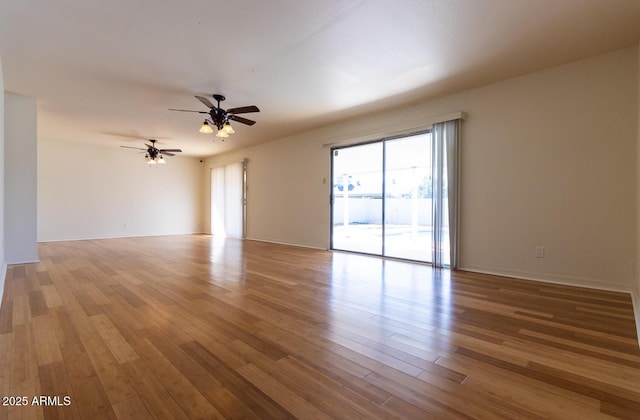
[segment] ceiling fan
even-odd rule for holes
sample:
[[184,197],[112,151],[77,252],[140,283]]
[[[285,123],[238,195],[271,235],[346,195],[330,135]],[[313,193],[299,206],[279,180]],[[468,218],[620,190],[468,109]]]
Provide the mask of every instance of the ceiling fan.
[[146,149],[137,147],[125,146],[120,146],[123,148],[127,148],[141,150],[146,151],[145,158],[147,159],[147,163],[151,165],[158,163],[164,164],[166,162],[163,157],[163,155],[169,156],[173,156],[177,153],[183,151],[180,149],[159,149],[154,146],[157,140],[153,139],[148,139],[151,144],[145,143]]
[[214,125],[218,130],[216,137],[226,138],[231,134],[235,132],[229,122],[234,121],[251,126],[255,124],[255,121],[236,115],[239,114],[260,112],[259,108],[254,105],[232,108],[225,110],[220,107],[220,102],[226,100],[225,96],[218,94],[212,94],[213,98],[217,101],[217,106],[210,102],[207,98],[199,96],[195,96],[198,100],[208,107],[210,111],[202,111],[178,109],[170,109],[171,111],[192,112],[203,114],[208,114],[210,118],[205,118],[204,122],[199,131],[202,133],[214,133],[210,125]]

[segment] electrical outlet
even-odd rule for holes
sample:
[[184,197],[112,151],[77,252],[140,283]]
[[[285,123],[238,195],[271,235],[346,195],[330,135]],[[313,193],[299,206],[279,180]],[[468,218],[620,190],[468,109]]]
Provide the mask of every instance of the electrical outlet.
[[544,254],[545,250],[543,246],[536,246],[535,250],[536,252],[536,258],[544,258]]

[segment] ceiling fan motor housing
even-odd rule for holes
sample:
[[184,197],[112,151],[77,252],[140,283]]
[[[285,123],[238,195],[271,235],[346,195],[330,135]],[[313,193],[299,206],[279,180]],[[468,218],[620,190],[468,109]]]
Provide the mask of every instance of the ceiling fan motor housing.
[[227,123],[228,122],[227,117],[227,112],[222,109],[218,108],[211,108],[210,110],[210,114],[212,122],[214,123],[219,130],[223,128],[226,122]]

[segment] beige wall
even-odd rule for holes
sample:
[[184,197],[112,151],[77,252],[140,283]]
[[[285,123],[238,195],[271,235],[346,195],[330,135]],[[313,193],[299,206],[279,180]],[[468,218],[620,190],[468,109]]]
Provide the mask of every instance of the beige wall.
[[133,150],[75,143],[40,141],[38,149],[39,168],[38,179],[38,241],[44,241],[195,233],[201,231],[202,188],[201,165],[197,159],[177,156],[167,158],[166,164],[156,168],[149,168],[142,155]]
[[634,310],[639,342],[640,340],[640,43],[638,44],[637,87],[637,112],[637,132],[636,155],[637,159],[636,164],[636,183],[637,187],[636,194],[636,247],[637,254],[636,261],[636,283],[632,293],[634,306]]
[[4,88],[2,68],[2,61],[0,56],[0,302],[1,302],[4,289],[4,285],[6,273],[6,267],[4,245],[4,215],[5,211],[4,196],[4,186],[5,182],[4,173]]
[[[637,118],[637,97],[634,92],[637,81],[637,48],[631,48],[536,73],[477,90],[461,97],[470,117],[464,129],[462,230],[461,266],[474,270],[628,290],[635,275],[635,236],[630,226],[635,226],[635,150]],[[534,259],[535,245],[546,246],[545,259]]]
[[5,92],[5,144],[4,151],[5,155],[4,170],[5,181],[4,200],[4,219],[5,259],[8,264],[25,263],[35,262],[39,260],[37,247],[37,105],[36,99],[12,93]]
[[[636,237],[636,150],[638,118],[637,104],[638,50],[636,46],[408,107],[368,116],[206,160],[205,171],[205,215],[208,211],[209,168],[245,157],[249,159],[248,174],[248,238],[325,248],[329,245],[330,149],[321,145],[334,141],[383,133],[420,125],[430,117],[462,110],[469,115],[463,125],[462,149],[461,264],[464,269],[629,291],[635,282]],[[537,244],[546,248],[545,259],[534,258]]]

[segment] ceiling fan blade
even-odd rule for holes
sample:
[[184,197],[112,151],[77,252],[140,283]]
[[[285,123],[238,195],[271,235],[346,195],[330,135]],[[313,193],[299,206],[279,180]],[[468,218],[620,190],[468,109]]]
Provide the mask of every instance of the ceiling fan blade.
[[166,152],[164,151],[160,151],[161,154],[167,156],[176,156],[172,153]]
[[250,105],[252,106],[247,106],[228,109],[226,113],[234,114],[249,113],[256,112],[260,112],[259,108],[254,105]]
[[172,152],[174,153],[181,152],[183,151],[181,149],[161,149],[159,150],[161,153]]
[[203,111],[190,110],[178,109],[168,109],[172,111],[188,112],[192,112],[204,114],[209,114],[209,112]]
[[154,149],[156,148],[152,145],[148,145],[150,144],[145,143],[145,147],[146,146],[149,148]]
[[215,108],[217,107],[213,104],[206,98],[199,96],[194,96],[201,102],[205,105],[210,108]]
[[250,126],[255,124],[255,121],[250,120],[245,118],[234,115],[230,115],[229,114],[228,119],[239,122]]
[[135,147],[127,146],[121,146],[119,147],[126,148],[127,148],[139,150],[147,150],[147,149]]

